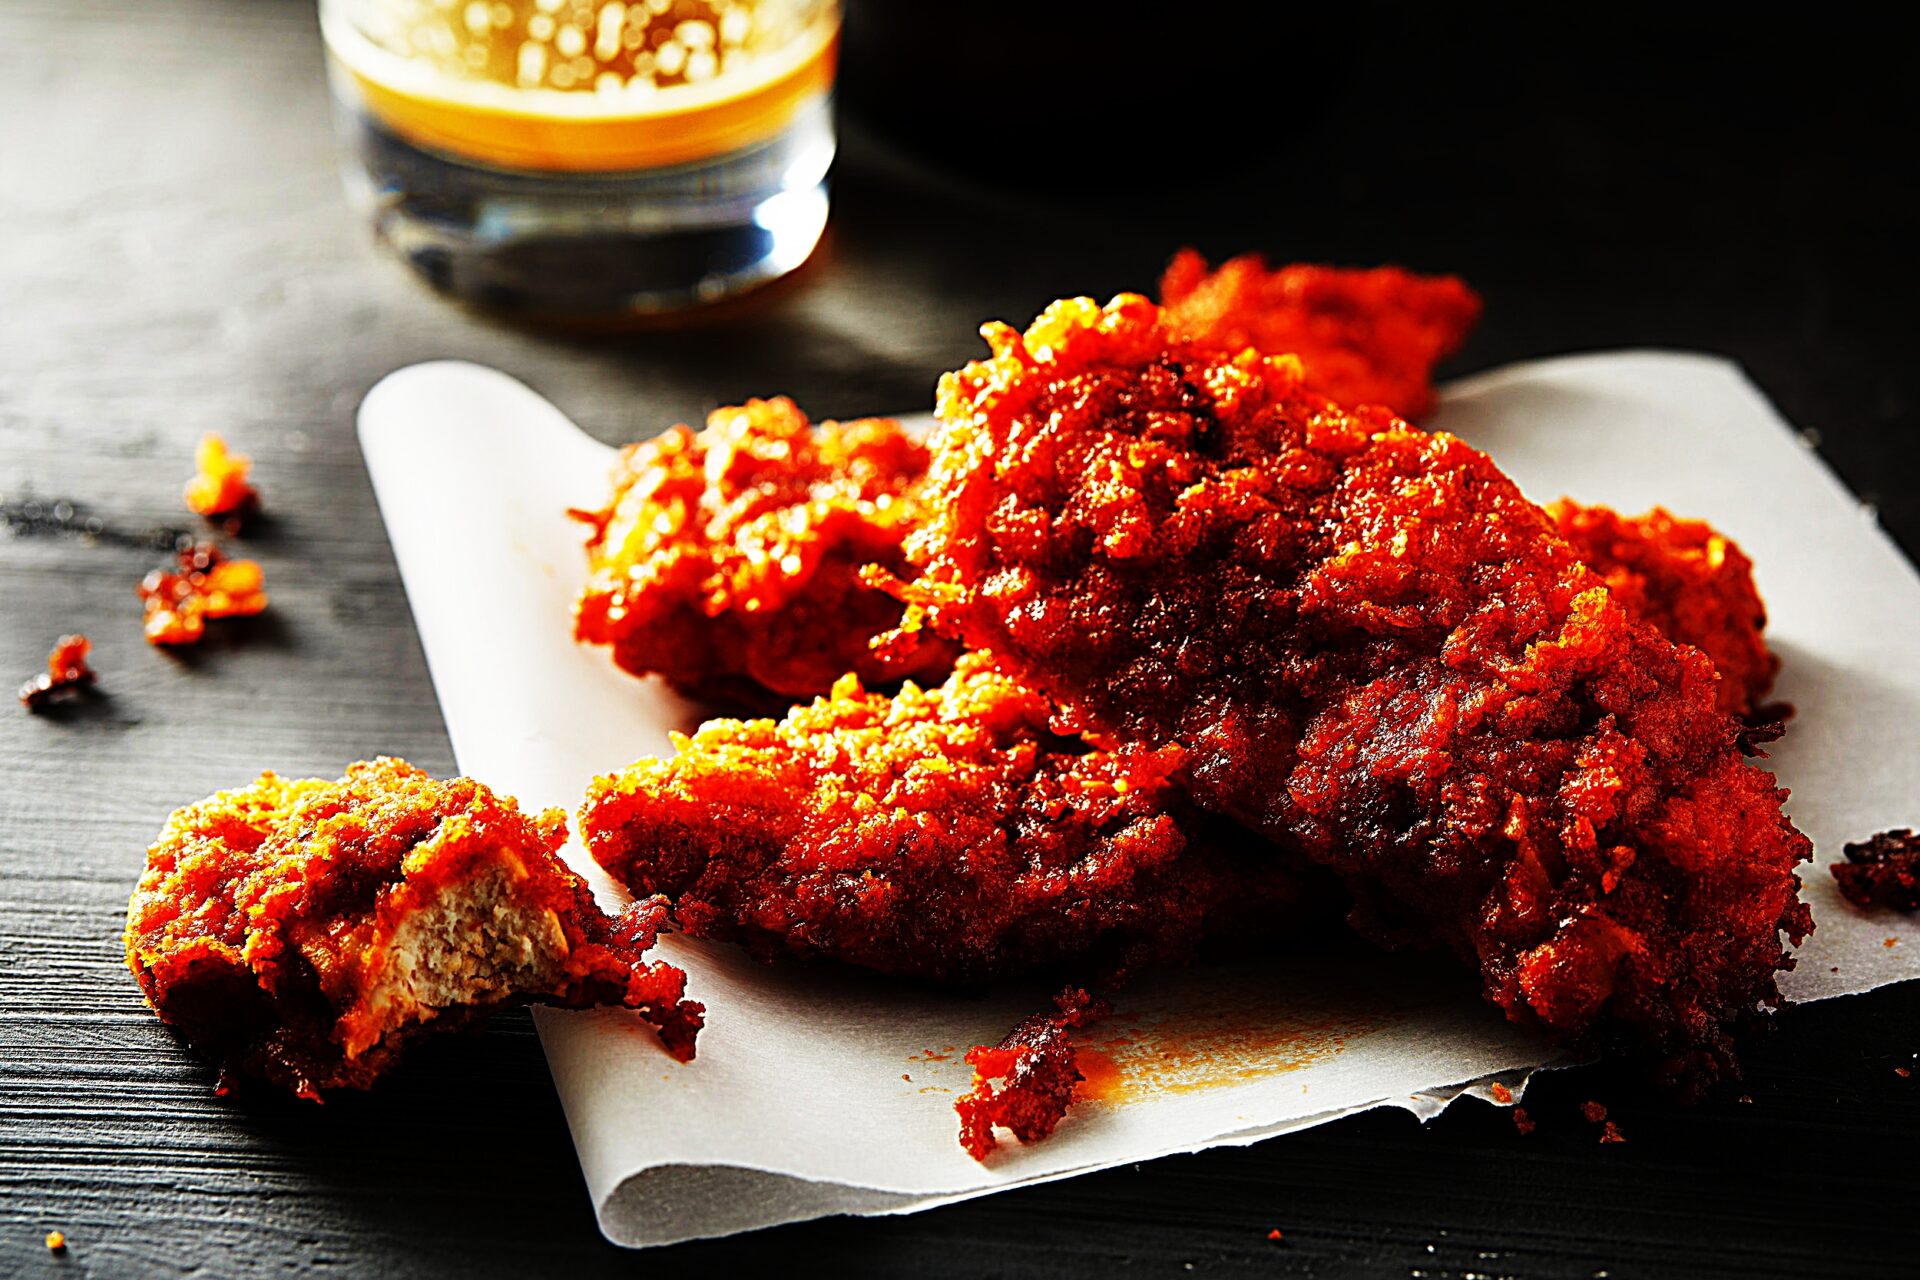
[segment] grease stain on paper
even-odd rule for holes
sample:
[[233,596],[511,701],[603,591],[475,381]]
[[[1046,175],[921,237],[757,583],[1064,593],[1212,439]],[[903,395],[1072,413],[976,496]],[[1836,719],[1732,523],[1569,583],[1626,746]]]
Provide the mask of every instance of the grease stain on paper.
[[1076,1038],[1077,1060],[1083,1079],[1076,1096],[1091,1101],[1126,1104],[1170,1094],[1185,1094],[1241,1085],[1316,1065],[1342,1052],[1348,1040],[1375,1029],[1376,1019],[1360,1016],[1260,1016],[1258,1010],[1217,1006],[1197,1008],[1151,1023],[1137,1015],[1120,1014]]

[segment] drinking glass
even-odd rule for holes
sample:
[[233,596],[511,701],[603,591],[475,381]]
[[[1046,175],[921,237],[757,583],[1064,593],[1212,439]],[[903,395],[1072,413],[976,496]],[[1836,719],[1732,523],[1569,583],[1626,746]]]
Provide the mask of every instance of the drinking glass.
[[490,307],[563,316],[663,311],[715,300],[778,277],[806,260],[828,218],[827,172],[835,150],[829,106],[841,19],[833,0],[323,0],[320,12],[349,190],[384,239],[437,288]]

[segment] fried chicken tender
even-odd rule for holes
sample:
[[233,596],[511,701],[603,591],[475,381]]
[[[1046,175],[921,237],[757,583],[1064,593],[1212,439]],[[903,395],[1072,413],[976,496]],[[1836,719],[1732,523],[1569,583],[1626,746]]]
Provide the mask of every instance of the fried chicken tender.
[[909,682],[893,698],[867,691],[852,676],[782,720],[710,720],[665,759],[648,758],[593,783],[579,821],[592,856],[636,893],[668,896],[674,925],[695,936],[740,942],[763,960],[782,954],[840,960],[884,973],[964,984],[1059,966],[1115,982],[1137,967],[1189,958],[1204,938],[1233,934],[1246,919],[1280,919],[1303,892],[1297,872],[1249,847],[1259,842],[1194,812],[1175,781],[1184,753],[1173,745],[1094,751],[1050,731],[1048,701],[997,672],[989,655],[965,654],[945,684],[926,691]]
[[125,939],[128,964],[157,1014],[230,1076],[255,1077],[312,1100],[331,1090],[369,1087],[410,1043],[433,1031],[467,1023],[508,1002],[630,1006],[655,1024],[670,1054],[690,1059],[703,1008],[684,999],[685,974],[668,964],[642,959],[665,915],[664,903],[643,902],[615,921],[598,910],[586,885],[555,856],[565,837],[565,817],[557,809],[532,818],[471,779],[437,781],[402,761],[384,758],[352,765],[340,781],[284,779],[268,771],[248,787],[216,794],[170,815],[130,902]]
[[993,355],[943,379],[925,520],[908,547],[923,576],[903,591],[922,623],[986,650],[1108,749],[1183,750],[1179,779],[1199,804],[1339,873],[1356,897],[1355,925],[1386,943],[1441,942],[1478,967],[1486,996],[1512,1019],[1575,1042],[1660,1054],[1675,1075],[1698,1086],[1731,1065],[1728,1027],[1779,998],[1775,976],[1811,923],[1793,873],[1811,847],[1780,810],[1785,793],[1737,751],[1735,722],[1715,706],[1715,675],[1705,656],[1635,621],[1537,508],[1485,456],[1449,435],[1429,435],[1377,408],[1347,412],[1306,391],[1298,361],[1186,343],[1176,322],[1145,299],[1123,295],[1104,308],[1085,298],[1055,303],[1023,335],[1002,324],[983,329]]
[[1631,615],[1651,624],[1675,642],[1692,645],[1708,655],[1719,675],[1717,705],[1732,716],[1745,717],[1756,711],[1771,688],[1780,663],[1764,643],[1765,609],[1754,583],[1752,563],[1736,544],[1703,521],[1677,517],[1660,507],[1638,517],[1625,517],[1605,507],[1583,505],[1564,498],[1545,508],[1560,532],[1584,562],[1604,580],[1610,592]]
[[1407,418],[1422,418],[1433,406],[1432,370],[1438,362],[1459,348],[1481,315],[1478,295],[1456,276],[1419,276],[1398,267],[1347,269],[1297,263],[1270,270],[1257,253],[1233,258],[1210,271],[1201,254],[1185,248],[1172,258],[1160,287],[1170,326],[1178,338],[1232,352],[1249,347],[1270,355],[1297,354],[1305,364],[1309,388],[1344,405],[1383,405]]
[[613,491],[604,509],[573,513],[590,525],[590,576],[576,604],[575,635],[584,642],[611,645],[616,663],[634,674],[658,673],[689,695],[751,703],[816,696],[849,670],[869,681],[944,675],[955,653],[950,645],[933,642],[895,667],[868,651],[868,641],[900,620],[899,602],[858,580],[863,565],[904,568],[900,541],[914,520],[913,488],[925,470],[926,451],[889,419],[812,425],[790,400],[779,398],[716,411],[700,433],[679,425],[656,439],[624,448],[612,475]]

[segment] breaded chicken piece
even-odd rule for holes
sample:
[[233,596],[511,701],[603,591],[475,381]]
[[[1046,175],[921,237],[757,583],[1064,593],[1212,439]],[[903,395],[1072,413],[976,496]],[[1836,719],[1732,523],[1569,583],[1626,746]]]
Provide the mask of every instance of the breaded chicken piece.
[[942,380],[925,521],[908,546],[923,575],[904,592],[925,621],[979,649],[1063,707],[1065,720],[1110,748],[1183,750],[1180,778],[1195,801],[1340,874],[1356,897],[1355,923],[1384,942],[1441,942],[1478,967],[1486,996],[1515,1020],[1571,1041],[1659,1054],[1692,1084],[1731,1066],[1728,1027],[1779,998],[1775,976],[1811,923],[1793,873],[1811,847],[1780,810],[1785,792],[1741,757],[1706,657],[1633,620],[1542,513],[1483,455],[1451,436],[1425,434],[1377,408],[1348,413],[1305,390],[1298,361],[1187,344],[1172,319],[1143,298],[1122,295],[1104,309],[1086,298],[1056,303],[1024,333],[988,325],[992,356]]
[[1201,254],[1185,248],[1173,258],[1160,283],[1169,323],[1178,338],[1232,352],[1249,347],[1270,355],[1297,354],[1305,365],[1309,388],[1346,406],[1382,405],[1407,418],[1422,418],[1433,405],[1432,372],[1437,363],[1460,347],[1480,316],[1481,300],[1462,280],[1452,276],[1425,277],[1394,266],[1354,270],[1299,263],[1270,270],[1257,253],[1233,258],[1210,271]]
[[586,885],[555,856],[565,837],[565,817],[557,809],[533,818],[471,779],[436,781],[402,761],[384,758],[352,765],[340,781],[283,779],[268,771],[246,788],[219,793],[170,815],[130,902],[125,939],[128,964],[158,1015],[230,1076],[256,1077],[310,1099],[335,1089],[369,1087],[411,1041],[510,1003],[630,1006],[655,1024],[673,1057],[690,1059],[703,1008],[684,999],[685,974],[668,964],[643,959],[665,914],[663,903],[640,903],[616,921],[598,910]]
[[1303,893],[1294,870],[1254,848],[1259,842],[1193,811],[1174,780],[1183,755],[1174,745],[1095,751],[1050,732],[1050,703],[999,673],[985,654],[966,654],[945,684],[925,691],[910,682],[893,698],[866,691],[849,675],[826,697],[777,720],[710,720],[665,759],[644,759],[592,785],[579,820],[593,857],[637,894],[669,897],[674,925],[696,936],[742,942],[754,955],[836,959],[885,973],[963,984],[1059,966],[1111,982],[1144,965],[1188,959],[1204,938],[1232,933],[1250,917],[1278,917]]
[[1605,581],[1610,592],[1632,616],[1648,622],[1677,643],[1694,645],[1709,657],[1720,677],[1716,699],[1722,710],[1743,719],[1756,711],[1771,688],[1780,663],[1763,642],[1766,612],[1754,583],[1752,563],[1736,544],[1702,521],[1677,517],[1661,508],[1629,518],[1607,508],[1562,499],[1547,506],[1546,512],[1581,559]]
[[925,471],[926,450],[887,418],[812,425],[790,400],[779,398],[715,411],[701,433],[679,425],[651,442],[626,446],[613,470],[611,495],[601,511],[573,513],[590,525],[590,575],[576,605],[576,638],[612,647],[615,662],[634,674],[658,673],[688,695],[751,704],[816,696],[849,670],[870,682],[945,674],[955,651],[944,643],[929,644],[895,667],[869,652],[868,641],[900,620],[899,603],[858,580],[863,565],[903,568],[901,540],[914,519],[912,489]]

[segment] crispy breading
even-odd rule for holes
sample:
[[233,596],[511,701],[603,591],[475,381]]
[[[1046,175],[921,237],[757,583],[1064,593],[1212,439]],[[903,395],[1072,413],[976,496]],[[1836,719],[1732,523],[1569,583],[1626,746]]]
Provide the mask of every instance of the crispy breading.
[[1439,361],[1462,346],[1482,310],[1479,296],[1456,276],[1420,276],[1393,265],[1363,270],[1297,263],[1270,270],[1257,253],[1232,258],[1211,271],[1199,253],[1185,248],[1172,259],[1160,283],[1168,318],[1178,338],[1232,352],[1249,347],[1270,355],[1297,354],[1304,364],[1309,388],[1346,406],[1383,405],[1408,418],[1422,418],[1433,405],[1432,371]]
[[870,682],[942,675],[951,663],[953,647],[936,641],[894,666],[868,651],[868,641],[900,620],[899,603],[858,580],[865,564],[902,568],[901,540],[914,519],[912,489],[925,470],[926,450],[887,418],[812,425],[790,400],[779,398],[715,411],[702,432],[679,425],[654,440],[625,447],[614,469],[609,502],[599,511],[573,513],[590,525],[590,575],[576,605],[575,633],[582,642],[611,645],[616,663],[637,675],[657,672],[688,695],[750,703],[816,696],[849,670]]
[[1811,924],[1793,871],[1811,847],[1780,810],[1785,793],[1737,751],[1735,722],[1715,706],[1715,674],[1704,655],[1634,621],[1542,513],[1483,455],[1453,437],[1423,433],[1381,409],[1341,410],[1305,389],[1298,361],[1187,343],[1153,303],[1125,295],[1103,308],[1085,298],[1056,303],[1024,333],[988,325],[992,357],[943,378],[925,521],[908,546],[923,575],[904,592],[932,625],[996,657],[1108,748],[1182,749],[1181,779],[1196,802],[1340,873],[1356,896],[1355,924],[1385,942],[1442,942],[1479,968],[1485,994],[1513,1019],[1578,1043],[1619,1044],[1660,1056],[1696,1084],[1731,1066],[1727,1028],[1778,997],[1775,975]]
[[1754,583],[1752,562],[1734,542],[1703,521],[1677,517],[1659,506],[1641,516],[1627,517],[1607,508],[1561,499],[1545,509],[1580,558],[1605,581],[1610,592],[1630,614],[1651,624],[1674,641],[1701,649],[1720,675],[1716,702],[1730,714],[1744,718],[1758,709],[1771,687],[1780,663],[1763,642],[1766,612]]
[[1174,781],[1183,753],[1173,746],[1094,751],[1049,730],[1047,701],[997,672],[987,654],[966,654],[945,684],[925,691],[909,682],[894,698],[864,690],[853,677],[779,721],[709,721],[665,759],[646,758],[592,785],[579,821],[594,858],[637,893],[668,896],[674,925],[693,935],[742,942],[756,955],[837,959],[882,972],[964,984],[1056,966],[1112,983],[1140,966],[1188,958],[1204,938],[1232,933],[1250,917],[1279,918],[1303,891],[1293,869],[1266,855],[1243,832],[1195,813]]
[[214,795],[171,814],[130,902],[125,940],[128,963],[157,1014],[231,1076],[256,1077],[310,1099],[334,1089],[369,1087],[411,1041],[510,1002],[630,1006],[655,1023],[673,1056],[690,1059],[703,1010],[684,998],[685,975],[668,964],[642,959],[664,915],[664,904],[643,902],[616,921],[599,912],[586,885],[555,856],[565,837],[565,816],[556,809],[533,818],[468,778],[439,782],[400,760],[383,758],[350,766],[345,778],[289,780],[269,772],[247,787]]

